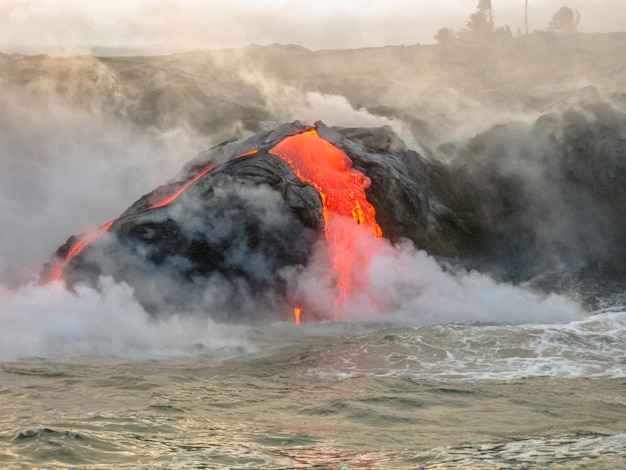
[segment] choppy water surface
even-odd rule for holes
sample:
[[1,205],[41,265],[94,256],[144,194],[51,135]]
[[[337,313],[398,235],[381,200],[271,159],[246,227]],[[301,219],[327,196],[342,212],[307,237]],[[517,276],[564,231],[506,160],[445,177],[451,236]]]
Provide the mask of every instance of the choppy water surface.
[[12,360],[0,363],[0,467],[9,469],[36,468],[270,468],[500,468],[614,469],[626,467],[626,312],[605,312],[566,324],[509,326],[458,324],[411,327],[363,323],[275,324],[259,327],[232,327],[221,333],[229,338],[188,345],[176,354],[170,352],[127,355],[53,355]]

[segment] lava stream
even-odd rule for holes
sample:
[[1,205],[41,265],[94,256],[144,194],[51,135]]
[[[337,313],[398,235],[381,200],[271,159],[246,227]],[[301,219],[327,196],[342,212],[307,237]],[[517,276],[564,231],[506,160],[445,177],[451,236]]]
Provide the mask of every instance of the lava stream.
[[295,307],[294,310],[294,320],[296,324],[300,324],[301,322],[301,318],[302,308],[300,307]]
[[[57,262],[51,270],[44,282],[57,281],[62,279],[64,269],[68,262],[75,257],[88,245],[94,241],[107,231],[119,218],[115,218],[95,230],[82,235],[77,242],[73,245],[64,259]],[[157,202],[149,207],[152,209],[164,207],[170,204],[195,182],[218,166],[216,165],[211,165],[201,171],[190,180],[185,183],[176,191],[171,195]],[[239,158],[255,154],[259,151],[256,148],[250,151],[239,155],[234,158]]]
[[[268,153],[281,159],[289,165],[300,180],[314,187],[320,195],[323,207],[324,229],[327,242],[332,251],[333,267],[338,274],[337,286],[339,295],[335,298],[335,305],[340,306],[348,297],[352,282],[352,273],[356,258],[356,240],[354,234],[354,224],[363,227],[376,237],[382,238],[382,231],[375,218],[375,209],[366,199],[365,191],[370,185],[370,180],[363,173],[352,169],[352,161],[344,152],[319,136],[315,128],[286,138],[273,147]],[[94,231],[82,236],[71,248],[65,258],[52,267],[47,280],[61,280],[65,266],[87,246],[107,231],[117,221],[117,217]],[[150,206],[150,209],[165,207],[175,200],[193,184],[218,166],[211,165],[203,169],[177,189],[174,193]],[[299,324],[302,311],[300,306],[294,309],[294,320]],[[259,150],[255,149],[234,158],[256,154]],[[361,261],[367,264],[368,256],[362,256]]]
[[[170,196],[154,204],[149,208],[158,208],[163,207],[168,205],[176,199],[190,186],[197,181],[206,174],[216,168],[218,164],[214,164],[204,169],[200,172],[194,177],[182,186],[180,189]],[[258,152],[257,148],[250,151],[239,155],[234,158],[239,158],[252,155]]]
[[115,218],[101,226],[97,229],[82,235],[69,251],[64,260],[58,262],[54,267],[49,277],[49,281],[57,281],[61,279],[66,264],[83,250],[88,245],[98,238],[110,228],[118,218]]
[[348,298],[351,284],[352,269],[356,254],[356,242],[352,228],[345,225],[345,218],[349,218],[357,224],[368,228],[375,237],[382,238],[382,231],[375,218],[375,209],[366,199],[365,190],[372,184],[365,175],[351,168],[352,162],[344,152],[319,136],[315,128],[284,139],[271,149],[269,153],[282,159],[289,164],[299,179],[313,186],[321,196],[326,239],[333,252],[333,267],[338,273],[338,285],[339,294],[335,301],[337,307]]
[[218,165],[211,165],[200,172],[193,178],[182,186],[180,189],[170,196],[154,204],[150,207],[151,209],[163,207],[168,205],[176,199],[190,186],[210,171],[214,169]]

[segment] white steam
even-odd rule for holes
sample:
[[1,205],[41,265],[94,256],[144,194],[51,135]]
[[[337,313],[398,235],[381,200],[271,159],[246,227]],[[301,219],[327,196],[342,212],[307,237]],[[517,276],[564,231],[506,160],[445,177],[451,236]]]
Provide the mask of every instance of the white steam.
[[[409,147],[420,151],[419,145],[405,123],[398,119],[375,115],[362,108],[354,108],[345,96],[337,95],[332,95],[315,92],[307,92],[300,99],[295,101],[291,100],[291,107],[284,102],[279,104],[288,106],[276,107],[276,109],[287,110],[286,116],[288,121],[300,120],[308,124],[312,124],[317,121],[327,122],[339,127],[376,127],[389,126]],[[280,95],[283,100],[285,95]],[[298,106],[294,107],[295,102]]]
[[584,314],[575,302],[558,295],[541,296],[520,287],[496,282],[488,276],[477,272],[447,272],[433,258],[423,251],[418,250],[409,242],[395,246],[385,239],[377,239],[359,227],[355,227],[357,262],[352,273],[350,296],[336,308],[334,304],[339,295],[335,286],[337,273],[330,267],[332,263],[330,250],[323,247],[318,249],[307,269],[297,275],[292,272],[293,296],[317,312],[336,312],[340,319],[358,321],[391,322],[411,325],[442,324],[453,322],[485,322],[503,324],[544,323],[560,323],[582,318]]
[[0,213],[2,217],[0,228],[0,283],[15,285],[23,282],[39,271],[55,250],[71,235],[95,228],[118,215],[139,197],[171,178],[187,159],[209,145],[209,139],[202,139],[182,127],[157,134],[149,131],[141,132],[120,122],[111,122],[101,110],[80,108],[62,100],[38,86],[29,93],[14,88],[0,98],[0,126],[4,130],[0,139]]
[[[212,135],[200,135],[177,123],[160,134],[152,128],[130,128],[124,117],[124,106],[115,107],[116,113],[109,114],[92,105],[101,101],[109,102],[108,88],[95,92],[96,100],[81,96],[73,104],[53,91],[64,84],[46,79],[43,66],[40,83],[31,86],[41,93],[22,91],[17,87],[0,95],[0,125],[4,131],[0,141],[0,290],[0,360],[55,354],[106,354],[138,356],[183,353],[198,342],[215,348],[242,344],[235,331],[207,320],[173,317],[156,321],[143,310],[128,287],[103,280],[99,291],[80,286],[74,294],[57,285],[13,287],[36,273],[68,236],[99,226],[124,210],[141,195],[170,179],[188,159],[209,146]],[[359,253],[371,256],[370,265],[355,273],[353,294],[340,312],[342,320],[392,322],[415,325],[464,321],[507,323],[547,323],[569,321],[583,315],[574,303],[559,296],[542,297],[507,284],[499,284],[479,273],[447,272],[430,256],[407,245],[395,247],[388,242],[357,234]],[[242,74],[244,80],[255,85],[268,111],[279,120],[325,121],[328,125],[366,127],[388,125],[413,148],[417,148],[412,135],[402,118],[380,117],[366,111],[371,104],[329,92],[312,91],[314,86],[297,88],[289,80],[259,75],[258,79]],[[439,75],[420,69],[399,72],[398,88],[387,91],[382,101],[397,109],[410,105],[433,108],[413,113],[428,122],[455,124],[454,137],[474,133],[476,128],[519,114],[514,109],[505,115],[479,111],[481,104],[453,89],[438,90]],[[328,317],[333,317],[336,277],[327,247],[320,246],[307,269],[300,273],[286,272],[296,296]]]
[[149,357],[186,354],[196,350],[198,344],[209,350],[229,349],[247,346],[247,342],[238,335],[241,329],[216,324],[207,318],[173,316],[164,319],[155,319],[145,312],[134,297],[131,289],[125,284],[116,284],[109,278],[103,278],[98,290],[78,285],[75,293],[69,292],[60,282],[44,286],[26,285],[13,292],[0,286],[0,361],[32,357],[45,357],[51,355],[110,355],[128,357]]
[[[453,322],[486,322],[504,324],[568,322],[585,316],[574,302],[559,296],[541,297],[523,289],[506,284],[498,284],[487,276],[475,272],[447,273],[432,257],[408,244],[393,246],[385,239],[376,239],[356,227],[357,242],[361,264],[369,264],[367,269],[353,274],[352,282],[355,287],[346,301],[337,308],[334,304],[337,294],[335,282],[337,274],[333,267],[328,246],[320,244],[308,268],[301,272],[294,269],[286,270],[285,274],[292,287],[292,295],[302,301],[306,307],[323,313],[330,319],[336,314],[340,320],[392,323],[407,325],[442,324]],[[246,335],[250,328],[217,324],[207,316],[181,314],[156,318],[147,313],[136,300],[131,289],[125,284],[116,284],[109,278],[101,278],[98,290],[78,284],[75,292],[70,292],[60,282],[41,286],[29,284],[12,291],[0,285],[0,361],[55,355],[97,355],[139,358],[190,354],[197,351],[196,346],[202,344],[202,351],[215,351],[224,356],[228,351],[253,349]]]
[[333,94],[307,90],[301,86],[285,83],[262,72],[256,71],[255,67],[245,64],[238,69],[239,76],[247,83],[260,91],[265,105],[276,120],[275,125],[298,120],[307,125],[313,125],[316,121],[321,121],[330,125],[340,127],[378,127],[389,126],[409,147],[419,151],[420,147],[409,127],[404,121],[398,118],[381,116],[373,114],[363,107],[353,105],[347,97],[340,94]]

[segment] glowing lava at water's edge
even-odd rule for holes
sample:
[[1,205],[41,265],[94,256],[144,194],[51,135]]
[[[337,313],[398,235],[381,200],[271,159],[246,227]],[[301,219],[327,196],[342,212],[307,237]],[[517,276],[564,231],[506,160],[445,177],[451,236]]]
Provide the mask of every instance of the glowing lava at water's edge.
[[[255,155],[262,156],[267,154],[279,158],[288,164],[298,178],[316,189],[322,202],[325,238],[332,255],[332,265],[337,275],[337,295],[335,299],[335,318],[339,317],[338,308],[348,300],[352,286],[353,268],[356,258],[356,244],[354,226],[359,226],[375,237],[382,238],[382,231],[375,218],[376,214],[374,207],[367,201],[365,191],[370,185],[370,180],[366,175],[352,168],[352,160],[340,149],[318,135],[316,128],[311,128],[300,133],[286,137],[274,145],[267,152],[260,152],[258,148],[236,156],[240,158]],[[96,230],[80,236],[64,257],[53,265],[44,281],[62,280],[65,266],[87,246],[109,230],[119,218],[116,218]],[[192,185],[219,166],[214,164],[201,170],[183,184],[178,184],[175,192],[145,208],[149,210],[163,208],[172,203]],[[294,321],[300,323],[302,307],[296,307],[294,311]]]
[[291,166],[298,178],[314,187],[320,195],[323,206],[324,227],[326,239],[333,252],[333,266],[339,275],[337,285],[339,294],[335,301],[336,308],[349,297],[352,268],[356,254],[356,243],[353,236],[353,231],[348,229],[345,223],[345,219],[352,219],[356,224],[367,227],[375,237],[382,238],[382,231],[375,218],[375,209],[366,199],[365,191],[372,183],[364,174],[353,169],[352,162],[344,152],[319,136],[315,128],[284,139],[271,149],[269,153],[279,157]]

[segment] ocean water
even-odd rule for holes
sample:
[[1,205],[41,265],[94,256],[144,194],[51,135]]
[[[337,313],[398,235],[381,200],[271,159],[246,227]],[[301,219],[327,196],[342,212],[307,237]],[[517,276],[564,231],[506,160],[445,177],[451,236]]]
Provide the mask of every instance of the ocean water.
[[[260,468],[379,469],[477,468],[494,469],[626,469],[626,311],[618,309],[589,313],[578,319],[548,323],[451,321],[443,323],[356,321],[228,326],[176,317],[159,321],[147,317],[131,303],[116,302],[85,290],[71,303],[60,290],[37,297],[42,288],[35,288],[18,300],[4,292],[5,305],[0,326],[0,469]],[[45,298],[46,312],[38,308]]]

